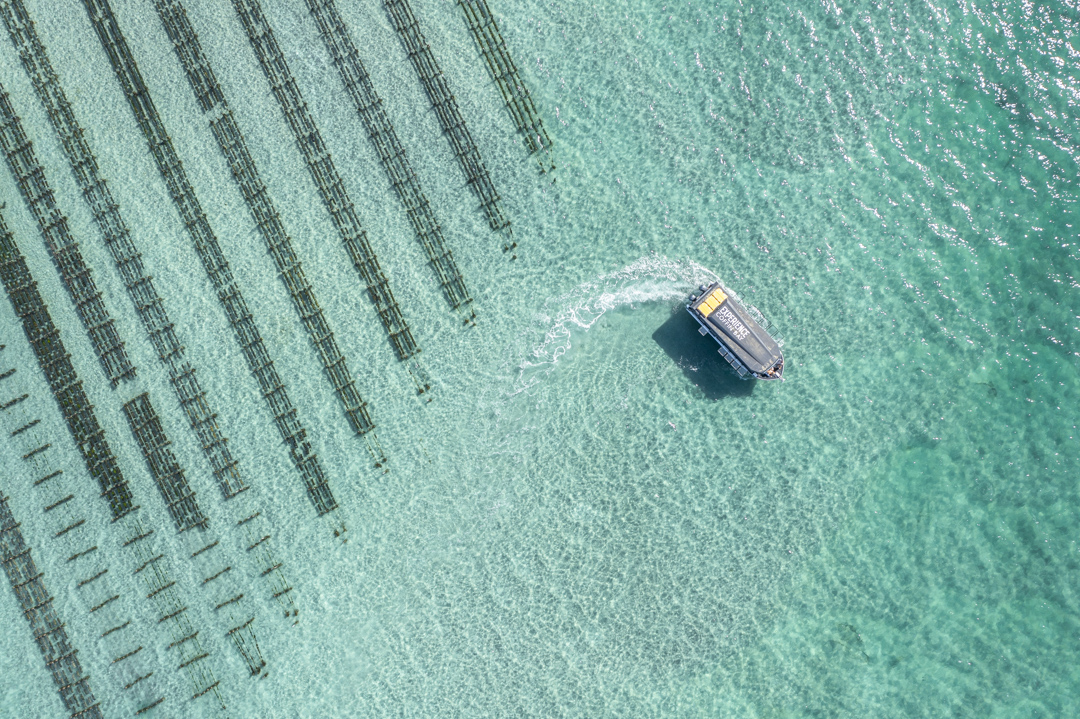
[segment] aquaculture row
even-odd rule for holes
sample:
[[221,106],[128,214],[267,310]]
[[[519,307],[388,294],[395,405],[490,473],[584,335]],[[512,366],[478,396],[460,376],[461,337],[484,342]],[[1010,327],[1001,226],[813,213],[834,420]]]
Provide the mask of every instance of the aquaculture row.
[[135,369],[129,360],[123,343],[119,337],[113,321],[105,307],[90,270],[85,264],[77,242],[71,236],[67,219],[56,205],[54,193],[45,178],[43,168],[37,160],[33,148],[12,108],[8,94],[0,87],[0,141],[9,167],[16,180],[21,194],[36,220],[45,243],[104,369],[114,386],[122,380],[135,375]]
[[[97,480],[112,514],[114,523],[120,523],[125,539],[122,545],[142,571],[138,572],[160,619],[159,623],[167,622],[174,639],[192,634],[193,630],[169,571],[168,561],[155,551],[152,536],[155,531],[144,526],[127,484],[113,455],[54,324],[6,224],[0,215],[0,278],[16,313],[20,318],[39,365],[47,380],[90,475]],[[194,698],[213,690],[220,703],[212,670],[200,663],[208,656],[197,641],[184,647],[184,668],[194,689]],[[48,450],[52,443],[42,443],[22,455],[24,462]],[[80,519],[64,527],[55,536],[63,536],[83,525],[85,520]],[[90,612],[98,611],[120,597],[115,593],[93,607]]]
[[[289,449],[290,457],[320,511],[328,511],[336,506],[321,469],[313,470],[318,460],[306,438],[307,433],[296,417],[296,410],[266,348],[253,318],[178,156],[107,0],[85,0],[84,4],[153,156],[208,276],[214,286],[250,370],[258,382],[277,427]],[[374,426],[369,424],[363,430],[370,431]]]
[[70,432],[92,478],[97,481],[115,520],[134,510],[131,493],[107,442],[91,405],[84,391],[45,304],[4,220],[0,215],[0,277],[41,368],[59,405]]
[[[184,473],[170,447],[170,443],[146,393],[124,404],[124,412],[153,477],[180,532],[197,527],[205,531],[208,523],[195,502],[194,493],[190,491]],[[267,664],[262,657],[253,628],[254,615],[242,614],[239,607],[244,595],[230,586],[217,594],[214,604],[215,612],[229,606],[231,628],[226,633],[253,675],[258,675]],[[215,562],[203,583],[204,587],[230,570],[232,565],[221,568],[217,556],[200,552],[192,555],[192,559],[206,555],[199,563]],[[216,590],[229,583],[217,582],[212,589]],[[215,540],[210,548],[218,547],[219,542]]]
[[[333,0],[306,0],[347,92],[361,118],[391,183],[404,207],[418,239],[423,247],[445,297],[453,309],[465,308],[472,300],[451,252],[447,247],[440,227],[393,127],[382,107],[382,101],[375,89],[354,45],[350,39]],[[271,68],[285,68],[284,60],[257,0],[234,0],[260,61],[273,83]],[[465,322],[475,317],[475,313],[470,313]]]
[[[492,230],[511,232],[509,220],[505,217],[500,206],[500,197],[494,187],[489,174],[446,79],[433,54],[408,0],[385,0],[384,4],[392,23],[402,42],[435,112],[443,132],[449,143],[471,190],[475,193]],[[504,250],[510,249],[510,245],[504,245]]]
[[167,510],[181,532],[197,526],[205,527],[208,520],[199,508],[195,500],[195,495],[169,447],[170,443],[151,404],[147,393],[142,393],[122,406],[133,434],[146,460],[152,475],[166,503]]
[[458,4],[463,8],[467,24],[510,113],[518,129],[522,133],[530,154],[545,151],[550,153],[552,142],[543,126],[541,118],[509,52],[496,22],[485,0],[458,0]]
[[102,715],[89,684],[89,677],[84,674],[75,649],[53,605],[53,599],[44,584],[43,573],[38,570],[21,532],[7,504],[8,498],[0,494],[0,561],[31,627],[36,641],[57,686],[64,705],[73,718],[100,719]]
[[[142,646],[131,635],[131,620],[116,588],[106,553],[99,551],[96,533],[87,526],[84,504],[75,499],[75,493],[81,491],[67,473],[53,461],[54,449],[40,432],[40,419],[27,393],[19,391],[15,367],[0,373],[0,398],[4,408],[0,415],[0,426],[34,479],[33,488],[41,495],[42,513],[51,529],[51,548],[66,559],[63,565],[69,569],[68,582],[75,580],[77,593],[90,614],[100,635],[99,650],[115,659],[108,666],[136,712],[161,703],[164,699],[154,684],[151,653],[142,653]],[[48,447],[43,451],[34,451],[43,446]]]
[[0,4],[0,11],[27,73],[59,139],[79,187],[90,208],[145,330],[167,371],[174,390],[225,497],[230,498],[247,488],[204,392],[199,383],[195,370],[185,358],[184,346],[179,342],[151,276],[147,271],[105,180],[100,176],[98,163],[87,142],[84,130],[77,121],[47,54],[21,0],[8,0]]
[[[360,396],[348,367],[302,267],[248,148],[183,7],[178,2],[159,0],[155,4],[201,109],[209,116],[211,129],[238,185],[311,341],[320,357],[327,377],[342,405],[352,430],[363,435],[373,426],[366,404]],[[305,467],[308,490],[321,514],[330,511],[336,504],[317,463],[309,462]],[[282,428],[283,435],[294,428]],[[295,420],[291,415],[282,421]]]

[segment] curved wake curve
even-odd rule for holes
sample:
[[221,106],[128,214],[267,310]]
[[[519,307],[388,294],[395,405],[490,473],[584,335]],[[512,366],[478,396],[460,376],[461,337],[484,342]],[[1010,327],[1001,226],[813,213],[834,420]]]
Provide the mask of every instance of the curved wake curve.
[[562,356],[572,348],[572,333],[577,330],[588,331],[606,312],[623,306],[655,302],[669,302],[685,296],[695,287],[717,280],[717,275],[693,261],[681,261],[654,254],[639,259],[627,266],[579,285],[569,292],[546,300],[537,320],[548,326],[542,340],[531,348],[519,364],[516,387],[511,394],[516,394],[531,387],[552,370]]

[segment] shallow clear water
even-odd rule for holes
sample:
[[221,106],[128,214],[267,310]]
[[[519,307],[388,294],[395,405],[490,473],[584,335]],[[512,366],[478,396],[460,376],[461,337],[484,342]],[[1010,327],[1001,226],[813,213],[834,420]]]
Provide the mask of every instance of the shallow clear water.
[[[229,712],[236,716],[434,716],[1063,717],[1078,714],[1077,289],[1077,7],[978,2],[611,4],[491,3],[555,144],[556,172],[541,176],[527,157],[452,1],[412,0],[512,219],[519,258],[511,262],[479,213],[379,2],[338,3],[476,299],[478,327],[464,330],[447,308],[301,1],[265,2],[267,12],[414,331],[437,388],[429,405],[416,397],[359,285],[230,5],[192,0],[186,6],[375,418],[390,472],[380,473],[347,425],[148,1],[116,0],[116,14],[340,501],[350,540],[342,546],[309,504],[80,3],[26,2],[116,197],[265,515],[302,611],[298,626],[282,620],[254,575],[249,581],[269,677],[251,680],[223,637],[204,632]],[[7,36],[0,46],[0,77],[27,129],[188,476],[213,524],[230,535],[217,490]],[[165,530],[168,518],[120,410],[127,391],[109,388],[8,171],[0,172],[4,210],[144,511]],[[787,335],[785,383],[737,381],[680,307],[687,292],[716,275],[761,309]],[[30,474],[14,469],[1,480],[108,717],[131,714],[134,704],[115,680],[69,569],[52,545]],[[0,716],[61,716],[63,709],[10,588],[0,594]],[[124,555],[7,301],[0,304],[4,368],[15,365],[78,486],[97,542],[123,566]],[[156,653],[161,716],[197,716],[211,707],[195,702],[133,580],[119,579],[143,644]],[[158,531],[194,607],[200,590],[176,535]],[[0,443],[8,467],[21,467],[10,446]]]

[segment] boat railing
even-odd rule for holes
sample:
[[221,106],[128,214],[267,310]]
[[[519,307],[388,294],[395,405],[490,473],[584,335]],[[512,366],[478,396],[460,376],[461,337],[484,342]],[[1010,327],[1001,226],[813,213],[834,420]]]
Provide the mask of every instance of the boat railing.
[[736,358],[734,354],[729,351],[724,345],[721,345],[717,352],[728,362],[741,378],[743,378],[749,373],[746,367]]

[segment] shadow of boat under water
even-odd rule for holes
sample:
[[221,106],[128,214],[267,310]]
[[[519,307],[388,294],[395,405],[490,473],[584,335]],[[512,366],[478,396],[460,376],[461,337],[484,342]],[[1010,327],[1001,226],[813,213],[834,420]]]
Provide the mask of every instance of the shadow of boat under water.
[[701,390],[707,399],[718,400],[727,397],[749,397],[753,392],[757,381],[740,379],[718,353],[718,344],[710,338],[701,336],[698,331],[698,326],[681,305],[672,311],[671,316],[653,333],[652,338],[660,347],[680,368],[689,381]]

